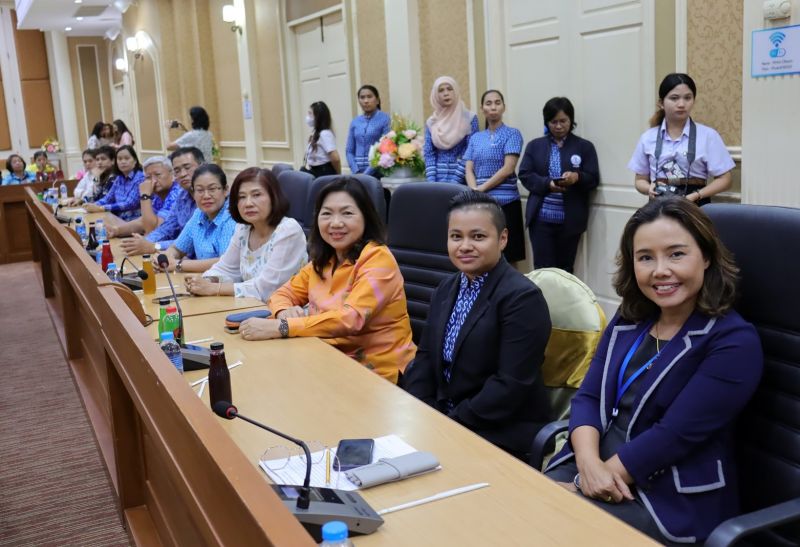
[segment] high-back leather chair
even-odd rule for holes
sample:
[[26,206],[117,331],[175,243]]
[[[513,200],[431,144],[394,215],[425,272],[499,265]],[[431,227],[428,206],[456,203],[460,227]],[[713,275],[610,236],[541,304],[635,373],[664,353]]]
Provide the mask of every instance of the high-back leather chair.
[[293,170],[293,166],[289,164],[283,163],[277,163],[272,166],[271,170],[277,178],[282,172]]
[[800,235],[800,209],[748,205],[712,204],[702,208],[713,221],[721,239],[734,255],[740,274],[740,297],[736,308],[745,319],[756,326],[764,350],[765,366],[761,384],[740,418],[737,433],[737,445],[741,507],[747,513],[721,524],[706,541],[707,546],[729,545],[757,530],[762,530],[744,540],[747,545],[800,545],[800,286],[800,256],[798,242]]
[[403,275],[409,315],[411,320],[413,340],[418,343],[427,318],[432,293],[441,281],[458,270],[450,262],[447,251],[447,212],[449,203],[453,196],[465,190],[464,186],[455,184],[423,182],[402,185],[396,189],[392,196],[389,218],[388,243]]
[[290,170],[282,171],[277,177],[278,183],[283,193],[288,200],[290,204],[288,215],[296,220],[305,228],[313,218],[307,216],[309,196],[310,191],[314,178],[311,174],[299,171]]
[[308,203],[309,211],[307,214],[308,218],[312,220],[312,225],[315,203],[319,192],[329,183],[344,176],[355,179],[362,183],[376,208],[378,214],[382,221],[386,222],[387,218],[387,210],[382,185],[376,178],[369,175],[361,174],[350,174],[348,175],[327,175],[319,177],[314,180],[310,190]]

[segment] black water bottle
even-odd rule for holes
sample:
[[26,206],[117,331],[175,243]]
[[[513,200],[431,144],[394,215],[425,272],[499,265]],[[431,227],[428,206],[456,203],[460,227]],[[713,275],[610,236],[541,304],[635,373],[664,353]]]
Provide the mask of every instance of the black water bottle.
[[90,222],[89,226],[89,230],[86,249],[92,251],[96,249],[99,245],[96,235],[95,222]]
[[210,347],[210,365],[208,377],[210,405],[213,408],[216,403],[220,401],[225,401],[232,404],[233,403],[231,390],[230,375],[226,360],[222,343],[218,342],[213,342]]

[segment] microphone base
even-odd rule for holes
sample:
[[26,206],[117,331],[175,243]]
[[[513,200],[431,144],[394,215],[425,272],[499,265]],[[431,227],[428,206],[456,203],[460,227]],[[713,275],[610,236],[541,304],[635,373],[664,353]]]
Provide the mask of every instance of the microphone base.
[[377,514],[357,492],[338,490],[329,488],[311,487],[311,501],[308,509],[301,509],[297,507],[297,500],[302,494],[303,487],[291,485],[270,485],[289,511],[297,518],[307,531],[317,543],[322,542],[321,529],[324,524],[332,520],[337,520],[346,522],[350,536],[370,534],[376,531],[384,522],[381,516]]
[[188,371],[208,369],[210,366],[210,349],[201,346],[185,344],[181,346],[181,354],[182,354],[184,370]]
[[125,275],[122,279],[122,283],[133,290],[138,290],[142,289],[143,285],[143,281],[135,273],[134,275]]

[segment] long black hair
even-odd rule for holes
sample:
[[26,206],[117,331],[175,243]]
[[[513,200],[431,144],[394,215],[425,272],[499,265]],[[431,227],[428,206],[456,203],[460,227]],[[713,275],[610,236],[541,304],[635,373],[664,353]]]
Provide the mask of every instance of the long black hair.
[[[505,100],[503,94],[499,90],[493,89],[489,89],[484,92],[481,97],[480,103],[481,107],[486,97],[489,93],[495,93],[499,95],[501,101],[505,106]],[[485,129],[489,128],[488,118],[485,122]]]
[[355,263],[364,248],[369,242],[385,245],[385,227],[374,205],[362,183],[353,177],[341,176],[333,180],[322,189],[318,195],[315,203],[314,224],[310,236],[308,253],[315,271],[320,277],[324,277],[323,270],[332,259],[334,272],[338,265],[338,261],[335,249],[322,238],[319,226],[319,216],[324,202],[327,196],[335,192],[345,192],[353,198],[364,219],[364,232],[361,238],[346,254],[345,258]]
[[133,137],[133,133],[129,129],[125,123],[125,122],[119,119],[113,121],[113,124],[119,137],[127,131],[131,136],[132,144],[136,142]]
[[22,168],[23,174],[27,167],[27,164],[22,156],[18,154],[11,154],[6,161],[6,167],[8,168],[9,174],[13,176],[14,174],[13,168],[11,166],[11,162],[15,157],[20,159],[22,163]]
[[116,156],[122,151],[128,151],[135,161],[135,166],[131,172],[134,172],[138,170],[141,171],[142,167],[137,154],[132,145],[124,145],[119,147],[116,151],[114,158],[114,173],[117,175],[122,175],[121,171],[119,170],[118,165],[116,160]]
[[191,128],[197,130],[208,130],[210,125],[210,120],[207,112],[202,106],[192,106],[189,111],[189,115],[191,119]]
[[90,134],[91,136],[95,136],[98,139],[102,138],[101,134],[106,124],[104,121],[100,121],[96,122]]
[[312,150],[316,150],[320,135],[323,130],[331,130],[332,123],[330,112],[326,104],[322,101],[318,101],[310,105],[310,108],[314,117],[314,130],[309,140]]

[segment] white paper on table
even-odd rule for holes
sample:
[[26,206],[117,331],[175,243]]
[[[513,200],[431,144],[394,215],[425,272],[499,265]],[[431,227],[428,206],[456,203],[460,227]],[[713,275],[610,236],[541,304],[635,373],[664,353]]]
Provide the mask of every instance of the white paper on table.
[[87,212],[84,208],[80,207],[75,207],[77,208],[62,208],[61,211],[68,214],[87,214]]
[[[336,453],[336,448],[331,448],[331,483],[327,486],[325,482],[326,468],[326,462],[324,450],[312,453],[312,461],[320,460],[319,463],[312,464],[310,487],[327,487],[347,491],[359,490],[358,486],[348,480],[344,471],[340,472],[337,484],[337,472],[334,468],[333,459]],[[277,484],[296,485],[302,485],[304,481],[306,472],[306,465],[299,455],[290,457],[286,466],[276,471],[268,468],[263,462],[259,462],[260,467],[264,470],[273,482]],[[372,463],[384,458],[392,458],[416,452],[416,449],[404,441],[397,435],[392,434],[374,439],[374,446]]]

